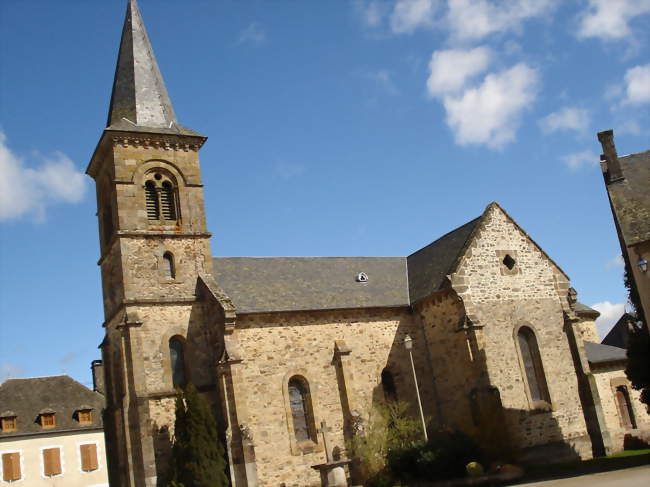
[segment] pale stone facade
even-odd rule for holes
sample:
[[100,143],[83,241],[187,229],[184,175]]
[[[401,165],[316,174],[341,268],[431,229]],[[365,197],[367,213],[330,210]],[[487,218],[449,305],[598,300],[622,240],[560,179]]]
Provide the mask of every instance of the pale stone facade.
[[[108,125],[86,171],[96,180],[106,335],[102,347],[107,393],[106,427],[111,483],[124,487],[166,485],[174,419],[175,378],[182,372],[214,404],[228,453],[233,486],[321,486],[320,468],[362,428],[373,406],[391,395],[410,404],[414,416],[418,413],[411,362],[403,341],[408,334],[413,340],[413,361],[424,413],[432,429],[453,426],[479,438],[486,421],[485,400],[497,406],[508,442],[520,450],[524,462],[585,457],[613,450],[608,431],[612,403],[598,399],[601,387],[591,370],[585,340],[593,338],[594,310],[580,311],[566,273],[494,202],[480,216],[406,258],[213,258],[206,226],[198,152],[206,138],[177,124],[134,0],[130,0],[125,29],[133,31],[122,39]],[[159,100],[161,106],[140,104],[123,94],[124,83],[136,83],[133,93],[147,92],[147,100]],[[156,81],[121,74],[130,62],[149,67]],[[148,187],[152,179],[170,181],[169,189]],[[117,108],[136,120],[114,113]]]

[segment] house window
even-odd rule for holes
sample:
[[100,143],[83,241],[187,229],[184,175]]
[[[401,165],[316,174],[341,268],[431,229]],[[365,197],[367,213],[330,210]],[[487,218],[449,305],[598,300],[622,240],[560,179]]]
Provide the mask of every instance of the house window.
[[299,442],[311,441],[316,442],[316,430],[313,415],[309,386],[306,380],[302,377],[294,376],[289,380],[288,387],[289,403],[292,416],[294,433],[295,439]]
[[180,338],[176,337],[172,337],[169,342],[170,358],[173,387],[181,387],[185,385],[186,381],[184,353],[184,345]]
[[615,392],[617,404],[620,416],[621,424],[624,428],[631,429],[635,429],[637,426],[627,387],[623,386],[618,386]]
[[3,433],[7,433],[16,431],[17,425],[16,416],[7,416],[0,419],[0,426]]
[[20,480],[22,477],[21,472],[20,457],[20,453],[16,452],[6,453],[2,454],[2,458],[3,480],[9,482]]
[[170,279],[175,279],[175,268],[173,255],[169,252],[165,252],[163,256],[163,273],[165,278]]
[[529,393],[535,407],[550,404],[550,398],[537,341],[534,332],[529,328],[524,326],[519,329],[518,334],[518,343],[524,370],[524,379],[528,386]]
[[48,448],[42,450],[43,454],[43,467],[45,476],[54,476],[62,474],[60,452],[60,448]]
[[51,429],[55,427],[56,426],[55,413],[41,413],[40,415],[40,419],[41,425],[43,429]]
[[148,220],[168,222],[175,222],[178,218],[178,210],[176,193],[176,189],[174,184],[170,177],[165,175],[161,172],[154,172],[145,183],[144,188],[145,195],[146,211]]
[[80,444],[81,470],[84,472],[90,472],[98,469],[98,465],[97,448],[96,444]]
[[384,395],[384,400],[391,402],[397,401],[397,397],[396,388],[394,377],[392,373],[388,369],[384,369],[381,374],[381,383]]
[[90,409],[82,409],[77,411],[77,418],[80,425],[85,426],[92,425],[92,410]]

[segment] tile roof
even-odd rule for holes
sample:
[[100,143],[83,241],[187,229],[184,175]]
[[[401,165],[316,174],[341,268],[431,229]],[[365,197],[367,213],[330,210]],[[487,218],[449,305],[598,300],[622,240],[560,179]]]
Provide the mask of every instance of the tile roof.
[[579,314],[594,314],[598,316],[600,315],[600,312],[580,302],[576,302],[575,307],[575,312]]
[[613,209],[624,240],[626,245],[629,246],[650,240],[650,151],[618,157],[624,179],[607,184],[607,188]]
[[[105,402],[104,396],[87,388],[70,377],[65,375],[19,379],[9,379],[0,384],[0,412],[5,413],[13,413],[17,418],[17,428],[15,432],[4,433],[0,431],[0,438],[17,435],[41,433],[46,434],[67,430],[77,430],[96,429],[102,427],[102,411]],[[45,411],[52,411],[56,413],[55,420],[56,426],[51,429],[44,430],[38,422],[38,415]],[[92,425],[82,427],[74,417],[75,411],[88,407],[92,407]]]

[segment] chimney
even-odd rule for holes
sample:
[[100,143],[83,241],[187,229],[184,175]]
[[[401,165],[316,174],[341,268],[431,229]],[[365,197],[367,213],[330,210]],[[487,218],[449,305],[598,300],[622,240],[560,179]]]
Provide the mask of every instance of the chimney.
[[93,360],[91,364],[91,368],[93,380],[93,390],[101,394],[104,394],[104,369],[102,360]]
[[614,137],[613,130],[609,130],[600,132],[597,135],[602,147],[603,153],[600,160],[605,162],[606,169],[606,180],[607,184],[624,179],[614,142]]

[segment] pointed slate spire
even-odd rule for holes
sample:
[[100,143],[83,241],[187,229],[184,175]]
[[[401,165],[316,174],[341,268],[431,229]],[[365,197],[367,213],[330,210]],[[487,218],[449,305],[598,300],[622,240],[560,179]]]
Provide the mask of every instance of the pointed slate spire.
[[122,130],[163,129],[154,131],[185,133],[194,133],[178,125],[173,107],[169,97],[151,46],[136,0],[129,0],[122,34],[107,123],[107,128]]

